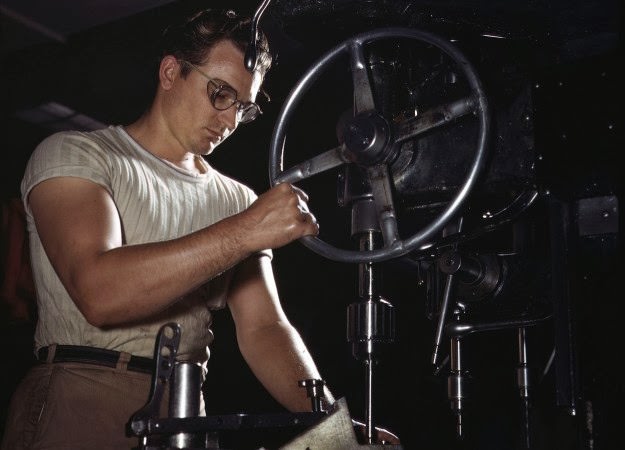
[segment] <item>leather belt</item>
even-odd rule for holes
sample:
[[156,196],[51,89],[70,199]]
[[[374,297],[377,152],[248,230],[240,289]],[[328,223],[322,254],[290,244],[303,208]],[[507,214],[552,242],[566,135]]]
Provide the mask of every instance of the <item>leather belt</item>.
[[[56,345],[54,356],[52,362],[70,362],[90,364],[116,368],[121,354],[122,353],[106,349],[82,346],[66,345]],[[132,355],[127,364],[127,370],[145,373],[152,374],[154,369],[154,359]],[[48,360],[49,347],[42,347],[37,354],[37,360],[44,363]]]

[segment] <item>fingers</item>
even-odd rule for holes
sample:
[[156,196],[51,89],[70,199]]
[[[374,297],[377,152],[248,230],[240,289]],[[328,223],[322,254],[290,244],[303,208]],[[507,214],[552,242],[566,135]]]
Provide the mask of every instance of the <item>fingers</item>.
[[297,208],[299,212],[299,220],[308,225],[303,232],[303,236],[311,235],[315,235],[319,234],[319,224],[317,223],[317,219],[308,207],[308,194],[298,187],[288,183],[285,183],[297,197]]
[[301,189],[298,187],[294,185],[290,184],[291,189],[305,202],[308,202],[309,198],[307,194]]
[[312,223],[316,223],[316,219],[314,215],[312,214],[308,208],[308,206],[306,202],[300,201],[297,206],[298,209],[300,213],[302,221],[310,222]]
[[297,207],[299,211],[300,216],[300,220],[306,224],[310,224],[309,229],[305,231],[304,235],[317,235],[319,231],[319,227],[316,218],[310,211],[307,204],[308,196],[300,189],[292,185],[293,191],[297,194],[298,200]]
[[303,236],[317,235],[319,231],[317,220],[307,207],[308,195],[301,189],[288,183],[280,183],[268,191],[260,195],[258,199],[248,210],[252,218],[252,227],[258,231],[257,240],[264,242],[258,245],[266,245],[262,248],[277,248]]
[[[397,445],[401,444],[399,437],[387,429],[379,427],[375,427],[376,437],[378,444],[390,444]],[[359,421],[352,419],[353,425],[360,443],[366,443],[366,428],[365,424]]]
[[276,185],[277,189],[283,189],[283,190],[292,192],[297,195],[300,201],[301,201],[305,204],[309,199],[308,195],[301,189],[298,187],[292,184],[288,183],[278,183],[280,184]]
[[378,442],[381,444],[391,444],[395,445],[402,444],[398,436],[386,429],[382,428],[376,428]]
[[284,186],[283,189],[288,189],[296,195],[296,206],[299,212],[299,220],[303,222],[309,223],[315,226],[313,230],[307,234],[318,234],[318,226],[316,218],[310,211],[307,203],[309,199],[308,195],[304,191],[298,187],[288,183],[280,183]]
[[302,231],[302,236],[317,235],[319,232],[319,226],[315,217],[312,213],[308,210],[306,205],[298,205],[299,215],[299,220],[303,223],[305,227]]

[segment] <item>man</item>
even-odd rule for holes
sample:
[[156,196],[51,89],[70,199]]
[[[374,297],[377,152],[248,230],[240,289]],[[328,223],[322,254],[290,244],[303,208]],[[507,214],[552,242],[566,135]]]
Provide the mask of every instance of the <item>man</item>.
[[[248,365],[273,397],[290,411],[310,411],[311,403],[296,381],[321,377],[303,342],[281,309],[271,265],[271,250],[318,231],[316,220],[307,208],[307,194],[290,184],[281,184],[257,197],[248,187],[217,172],[204,159],[242,123],[253,120],[260,110],[254,102],[271,60],[264,35],[260,34],[260,54],[254,74],[245,70],[243,59],[250,31],[249,20],[239,19],[233,12],[204,11],[165,32],[156,93],[151,106],[135,123],[86,133],[60,132],[44,140],[32,154],[21,185],[27,217],[39,315],[34,348],[41,363],[31,370],[14,395],[2,449],[130,448],[137,445],[137,439],[124,433],[127,421],[148,399],[156,332],[166,322],[178,322],[183,330],[177,358],[206,365],[211,340],[211,310],[228,307],[235,322],[238,345]],[[325,388],[325,403],[335,401]]]

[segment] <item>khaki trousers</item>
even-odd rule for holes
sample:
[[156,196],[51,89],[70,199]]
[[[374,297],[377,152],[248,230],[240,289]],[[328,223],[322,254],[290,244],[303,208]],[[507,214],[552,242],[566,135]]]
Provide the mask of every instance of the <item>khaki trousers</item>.
[[[1,450],[33,450],[37,449],[56,450],[84,450],[131,449],[139,445],[139,438],[127,432],[129,420],[133,414],[148,402],[152,380],[152,375],[127,370],[125,365],[130,355],[123,353],[116,368],[77,363],[43,363],[31,368],[14,393],[12,398],[2,443]],[[168,404],[168,396],[166,391],[161,406],[161,417],[165,417]]]

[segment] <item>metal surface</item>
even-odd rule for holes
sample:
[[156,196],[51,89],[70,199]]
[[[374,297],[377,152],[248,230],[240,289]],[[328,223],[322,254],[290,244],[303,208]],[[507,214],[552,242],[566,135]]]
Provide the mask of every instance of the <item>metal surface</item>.
[[[200,364],[187,362],[176,362],[171,377],[171,383],[169,405],[169,417],[176,418],[195,417],[200,415],[201,395],[202,395],[201,388],[203,380],[202,372],[203,368]],[[200,434],[186,433],[184,432],[175,434],[168,439],[172,447],[186,448],[196,448],[202,446],[206,439]]]

